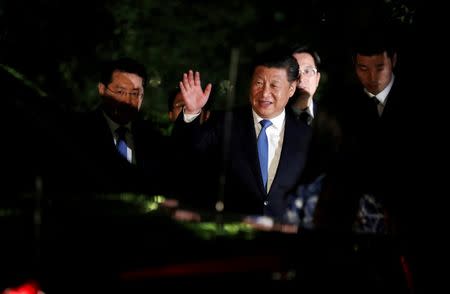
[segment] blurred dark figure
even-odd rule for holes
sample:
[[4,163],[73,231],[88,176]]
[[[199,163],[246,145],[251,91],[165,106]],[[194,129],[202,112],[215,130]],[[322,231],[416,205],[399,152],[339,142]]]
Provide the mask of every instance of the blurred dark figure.
[[3,262],[0,271],[0,291],[20,284],[30,279],[35,279],[39,277],[39,245],[40,239],[38,223],[36,221],[37,209],[41,204],[36,196],[36,184],[44,172],[43,167],[43,157],[45,157],[45,143],[56,142],[53,135],[58,128],[53,123],[57,115],[57,107],[27,85],[28,79],[23,76],[14,76],[17,72],[5,65],[0,63],[0,83],[5,86],[2,95],[3,101],[1,121],[5,127],[1,150],[3,155],[1,159],[5,172],[0,181],[1,186],[0,209],[0,244],[0,258]]
[[168,113],[169,121],[174,122],[175,122],[178,116],[182,111],[184,104],[181,92],[177,87],[169,92],[168,99]]
[[[169,92],[168,101],[168,115],[169,119],[171,122],[175,122],[178,117],[178,115],[182,112],[184,105],[184,100],[183,102],[181,91],[178,89],[180,88],[176,88]],[[208,100],[208,103],[203,107],[202,112],[200,116],[201,123],[205,122],[209,117],[210,116],[211,100]]]
[[340,102],[338,112],[343,138],[343,146],[330,178],[331,183],[322,194],[317,205],[315,222],[318,228],[336,231],[351,231],[391,236],[399,241],[401,254],[405,255],[407,263],[414,259],[407,241],[415,226],[417,214],[417,194],[415,184],[419,170],[414,164],[418,155],[410,152],[416,149],[415,138],[415,125],[420,123],[414,115],[418,94],[412,86],[410,76],[397,74],[396,68],[399,63],[398,49],[395,43],[395,30],[381,25],[373,28],[368,28],[357,35],[352,46],[352,60],[357,79],[354,85],[345,85],[335,91]]
[[[202,211],[210,209],[214,206],[216,197],[219,189],[218,178],[218,173],[219,167],[213,158],[213,154],[209,153],[205,153],[193,155],[185,152],[180,144],[173,143],[170,147],[174,149],[171,152],[171,171],[170,176],[176,183],[172,188],[171,192],[173,197],[181,201],[182,206]],[[169,92],[168,101],[168,116],[170,121],[174,123],[182,112],[185,105],[182,94],[178,87]],[[211,113],[210,108],[212,99],[210,99],[206,105],[202,108],[200,116],[200,125],[207,121]],[[186,173],[184,169],[179,167],[181,165],[189,167],[190,172]]]
[[286,222],[298,224],[300,228],[314,228],[313,219],[318,198],[323,188],[324,184],[327,185],[327,174],[337,158],[342,138],[342,132],[339,124],[336,118],[333,105],[324,99],[319,100],[316,93],[320,83],[321,73],[320,74],[321,59],[318,53],[309,45],[300,45],[293,48],[292,52],[293,56],[299,64],[299,78],[296,91],[288,104],[290,106],[287,111],[292,110],[296,115],[298,120],[304,123],[310,127],[312,131],[312,139],[310,143],[309,152],[304,172],[299,185],[294,194],[289,196],[289,205],[286,216]]
[[66,174],[65,169],[60,169],[58,162],[67,164],[72,161],[72,156],[67,156],[72,150],[71,140],[68,134],[67,114],[63,107],[23,73],[1,60],[0,65],[0,83],[5,87],[2,93],[3,103],[1,121],[5,127],[2,148],[2,163],[6,172],[0,181],[2,189],[0,204],[0,229],[2,233],[0,239],[1,246],[0,257],[2,264],[0,271],[0,291],[8,287],[15,287],[30,280],[40,279],[44,275],[42,269],[42,254],[44,229],[42,225],[48,202],[44,194],[47,190],[50,175],[58,173]]

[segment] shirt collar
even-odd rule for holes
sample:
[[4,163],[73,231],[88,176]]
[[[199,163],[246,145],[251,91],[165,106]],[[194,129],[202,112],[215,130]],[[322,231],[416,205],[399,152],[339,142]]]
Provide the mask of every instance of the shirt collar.
[[[272,126],[278,129],[280,129],[284,126],[283,125],[285,118],[285,111],[283,108],[283,110],[279,115],[275,117],[270,119],[271,123],[272,121]],[[254,110],[252,110],[253,114],[254,124],[259,124],[260,121],[263,120]]]
[[[102,111],[103,115],[105,118],[110,129],[113,134],[116,132],[117,128],[121,126],[108,117],[105,112]],[[128,123],[122,126],[126,127],[129,130],[131,130],[131,122]]]
[[314,104],[312,101],[310,104],[304,111],[308,112],[311,117],[314,118]]
[[373,97],[376,96],[382,105],[385,105],[385,102],[390,91],[393,85],[395,77],[393,73],[392,76],[392,77],[389,83],[381,92],[376,95],[373,94],[366,90],[365,88],[364,90],[369,97]]
[[314,104],[316,104],[312,101],[308,107],[302,110],[301,110],[297,108],[292,105],[292,109],[293,111],[296,115],[300,115],[301,113],[306,111],[313,119],[314,117]]

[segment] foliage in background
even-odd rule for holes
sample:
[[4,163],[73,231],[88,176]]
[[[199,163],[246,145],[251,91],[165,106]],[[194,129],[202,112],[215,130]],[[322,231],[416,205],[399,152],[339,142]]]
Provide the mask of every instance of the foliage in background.
[[[146,89],[143,111],[158,121],[163,120],[167,111],[167,94],[170,89],[177,87],[183,73],[190,69],[197,70],[201,72],[204,83],[213,82],[215,86],[220,81],[228,78],[230,48],[235,41],[234,33],[241,31],[254,19],[255,8],[247,4],[241,4],[237,1],[225,2],[219,11],[216,5],[192,1],[166,1],[163,6],[160,1],[143,1],[137,2],[129,0],[110,2],[104,7],[113,17],[115,21],[114,35],[112,39],[97,46],[97,52],[102,52],[100,57],[113,58],[121,56],[131,56],[143,62],[147,67],[149,74],[149,83]],[[229,13],[236,10],[238,13]]]
[[[98,63],[104,60],[121,56],[130,56],[144,63],[149,71],[149,83],[146,88],[143,110],[144,114],[159,124],[164,131],[170,131],[167,116],[167,92],[178,85],[183,73],[190,69],[201,71],[203,83],[213,82],[213,108],[223,108],[230,98],[229,92],[232,88],[236,97],[233,103],[240,104],[246,102],[249,77],[247,69],[250,59],[256,52],[275,45],[290,46],[296,43],[306,42],[314,44],[325,61],[323,84],[337,76],[344,76],[351,80],[351,74],[343,45],[354,32],[380,16],[385,19],[407,24],[413,23],[415,10],[414,2],[406,0],[372,0],[362,2],[349,0],[345,3],[324,0],[278,1],[267,6],[256,0],[202,1],[123,0],[95,1],[88,4],[81,1],[42,0],[29,2],[24,0],[6,0],[0,4],[0,14],[2,21],[0,62],[21,73],[46,93],[54,102],[75,110],[84,110],[94,107],[97,103]],[[237,83],[233,85],[230,79],[230,60],[233,49],[238,53]]]

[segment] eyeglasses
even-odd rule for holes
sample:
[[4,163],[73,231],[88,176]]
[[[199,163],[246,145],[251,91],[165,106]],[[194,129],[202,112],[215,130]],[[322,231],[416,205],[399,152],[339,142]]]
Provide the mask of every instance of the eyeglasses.
[[143,97],[144,93],[140,91],[136,91],[128,92],[124,90],[120,89],[116,91],[111,90],[109,87],[106,87],[107,90],[114,94],[119,96],[123,98],[125,98],[128,96],[132,98],[133,99],[139,99]]
[[313,67],[309,66],[299,70],[300,75],[306,77],[310,78],[316,75],[317,73],[317,69]]

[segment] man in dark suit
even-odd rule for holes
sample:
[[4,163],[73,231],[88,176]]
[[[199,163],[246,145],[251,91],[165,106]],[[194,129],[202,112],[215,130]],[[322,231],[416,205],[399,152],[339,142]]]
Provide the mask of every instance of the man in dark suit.
[[[374,31],[364,31],[355,41],[352,55],[357,84],[340,92],[340,121],[343,132],[344,144],[341,164],[337,167],[336,182],[340,190],[334,187],[334,193],[342,195],[335,198],[336,202],[326,205],[329,209],[327,215],[333,217],[326,222],[333,227],[339,226],[358,231],[376,233],[385,233],[404,229],[408,218],[404,214],[408,209],[402,209],[415,199],[404,199],[402,195],[406,195],[410,185],[405,179],[415,169],[411,164],[411,158],[406,156],[412,145],[412,124],[413,88],[408,85],[405,76],[397,76],[394,70],[397,65],[397,51],[389,34],[383,29],[375,27]],[[352,216],[344,219],[343,215]]]
[[418,167],[425,156],[422,147],[424,137],[421,131],[423,122],[420,115],[423,96],[419,96],[423,81],[416,71],[409,73],[401,70],[406,64],[402,64],[396,42],[394,38],[398,38],[391,26],[376,26],[360,33],[353,48],[353,63],[359,86],[346,94],[349,99],[345,104],[347,121],[345,129],[355,148],[348,166],[353,169],[350,173],[353,184],[353,195],[358,196],[360,208],[357,212],[354,228],[364,232],[389,234],[398,241],[398,247],[404,257],[404,265],[412,274],[412,280],[415,281],[419,269],[416,264],[421,251],[412,241],[416,239],[424,220],[422,211],[424,204],[423,194],[418,193],[422,184],[422,169]]
[[297,118],[312,127],[313,133],[313,138],[311,142],[310,155],[308,158],[310,168],[308,172],[309,176],[316,177],[327,169],[327,166],[335,155],[339,147],[342,135],[339,123],[338,123],[333,103],[332,101],[321,98],[319,104],[317,92],[320,83],[321,75],[320,69],[321,65],[321,59],[318,53],[309,46],[304,45],[293,48],[293,55],[299,64],[299,78],[296,91],[293,97],[288,104],[292,110],[297,116]]
[[139,111],[144,98],[144,90],[147,80],[147,76],[144,66],[129,57],[107,62],[102,69],[98,90],[101,100],[100,106],[92,111],[78,115],[74,119],[74,132],[78,147],[83,159],[77,166],[82,171],[82,175],[75,175],[75,179],[82,177],[77,188],[92,190],[92,192],[137,192],[153,194],[163,193],[165,188],[166,172],[169,155],[166,140],[153,126],[150,122],[143,119],[140,115]]
[[326,176],[330,169],[336,159],[342,137],[340,126],[333,111],[333,106],[328,102],[322,99],[319,105],[316,93],[320,84],[321,74],[320,70],[321,64],[321,59],[318,53],[311,47],[307,45],[301,45],[293,48],[292,54],[299,64],[299,77],[296,91],[288,104],[288,111],[293,111],[298,119],[312,128],[312,138],[310,143],[308,159],[306,163],[305,171],[295,194],[290,195],[290,201],[288,212],[286,217],[289,222],[298,224],[299,226],[313,228],[313,218],[317,202],[324,183],[328,181]]
[[316,112],[316,103],[314,96],[319,85],[321,76],[319,68],[320,68],[321,61],[319,55],[312,49],[308,46],[299,46],[294,48],[292,54],[299,64],[299,78],[296,91],[293,98],[288,103],[297,116],[310,126],[311,124]]
[[373,195],[384,211],[388,213],[391,221],[389,230],[395,230],[400,211],[398,205],[404,201],[399,199],[405,191],[407,183],[401,183],[400,174],[406,174],[409,159],[404,156],[406,150],[410,144],[410,125],[412,121],[409,116],[413,113],[409,107],[413,105],[411,100],[414,95],[411,87],[406,84],[404,77],[395,75],[394,70],[397,64],[397,52],[388,34],[376,40],[365,35],[360,39],[354,49],[353,58],[355,71],[362,88],[350,94],[352,108],[349,117],[353,117],[350,127],[358,145],[359,163],[358,169],[368,176],[361,180],[366,185],[365,192]]
[[[292,113],[285,110],[287,103],[296,90],[299,69],[296,60],[289,54],[277,54],[263,54],[254,62],[250,90],[250,106],[238,108],[226,113],[212,113],[208,121],[201,125],[198,116],[208,100],[212,85],[208,84],[204,91],[201,86],[200,74],[190,71],[184,74],[180,86],[185,106],[176,123],[173,134],[179,144],[183,144],[186,149],[193,147],[196,151],[213,150],[218,157],[217,165],[221,164],[220,158],[222,158],[225,177],[223,199],[219,199],[217,209],[224,205],[225,211],[243,214],[252,214],[268,216],[280,222],[285,214],[288,193],[294,190],[303,171],[311,132],[309,127],[295,118]],[[258,152],[258,138],[264,138],[263,129],[267,136],[268,152]],[[261,125],[262,120],[270,121],[266,127]]]

